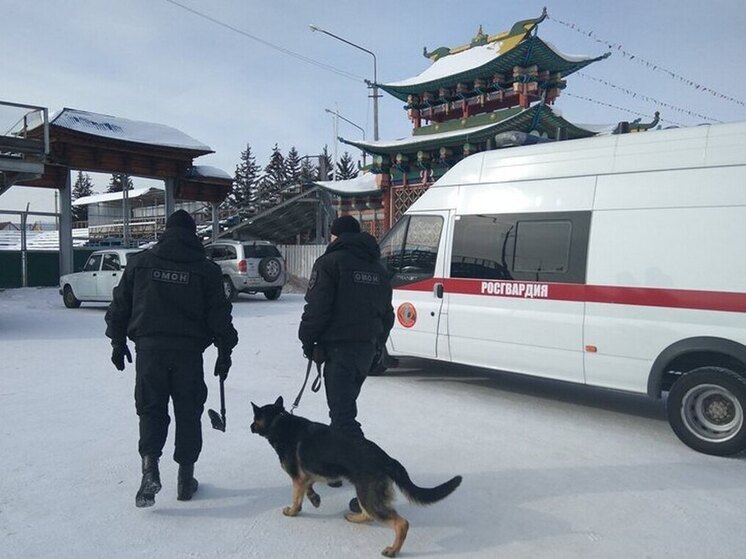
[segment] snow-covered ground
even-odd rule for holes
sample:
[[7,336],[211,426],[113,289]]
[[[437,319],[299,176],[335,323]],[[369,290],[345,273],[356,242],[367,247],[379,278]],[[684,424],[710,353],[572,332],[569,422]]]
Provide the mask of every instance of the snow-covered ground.
[[[251,401],[264,405],[282,394],[291,403],[300,387],[306,367],[296,337],[303,296],[290,293],[271,303],[260,296],[242,296],[233,309],[240,340],[227,384],[227,433],[213,431],[204,417],[204,451],[195,471],[201,487],[191,503],[177,502],[171,437],[161,467],[164,487],[151,509],[136,509],[134,499],[140,476],[133,394],[134,368],[118,373],[109,362],[109,341],[103,336],[105,305],[85,304],[78,310],[65,309],[55,289],[0,290],[0,558],[319,558],[375,557],[394,539],[388,526],[353,525],[341,519],[352,489],[320,487],[321,509],[306,505],[298,518],[283,517],[281,508],[290,503],[290,483],[267,441],[250,433]],[[412,524],[402,557],[603,558],[742,558],[746,549],[746,460],[717,458],[694,453],[677,440],[666,423],[663,405],[640,397],[415,360],[405,360],[402,368],[387,376],[368,379],[358,404],[365,433],[401,461],[419,485],[437,484],[458,473],[465,477],[462,486],[446,500],[426,508],[412,506],[400,497],[398,509]],[[326,420],[324,396],[307,391],[297,413],[318,420]],[[219,408],[217,381],[210,374],[208,407]],[[215,352],[206,352],[207,369],[212,369]]]

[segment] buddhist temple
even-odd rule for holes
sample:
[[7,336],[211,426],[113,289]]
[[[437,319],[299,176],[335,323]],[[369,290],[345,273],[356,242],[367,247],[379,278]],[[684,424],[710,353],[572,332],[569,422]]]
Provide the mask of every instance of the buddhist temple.
[[[543,141],[568,140],[593,136],[600,132],[578,126],[565,119],[551,108],[566,86],[566,78],[573,73],[609,56],[610,52],[594,57],[566,55],[538,35],[539,25],[546,17],[546,8],[540,17],[517,22],[506,32],[488,35],[481,26],[468,44],[452,48],[442,47],[422,52],[432,63],[419,75],[396,82],[378,85],[380,89],[402,101],[412,128],[412,136],[397,140],[361,141],[338,138],[341,142],[358,148],[371,156],[373,162],[366,170],[373,176],[358,180],[347,190],[345,184],[327,182],[318,184],[340,196],[339,211],[358,216],[367,230],[378,237],[385,232],[427,188],[459,160],[475,152]],[[653,125],[638,125],[637,131]]]

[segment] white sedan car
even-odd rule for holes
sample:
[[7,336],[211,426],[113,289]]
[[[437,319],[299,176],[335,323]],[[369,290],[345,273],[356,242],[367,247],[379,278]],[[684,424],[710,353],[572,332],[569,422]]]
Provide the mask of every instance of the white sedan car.
[[79,308],[82,301],[108,302],[112,300],[113,289],[117,286],[126,266],[128,256],[142,249],[107,249],[93,252],[89,257],[81,272],[64,275],[60,277],[60,290],[65,306],[69,308]]

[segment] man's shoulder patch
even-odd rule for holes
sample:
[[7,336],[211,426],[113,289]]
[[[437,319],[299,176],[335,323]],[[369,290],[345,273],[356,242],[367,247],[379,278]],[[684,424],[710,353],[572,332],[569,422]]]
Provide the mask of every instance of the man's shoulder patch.
[[381,275],[379,272],[365,271],[353,271],[352,276],[353,282],[362,284],[373,285],[381,285]]
[[167,283],[187,285],[190,283],[190,272],[188,271],[169,270],[157,269],[151,269],[151,279],[161,282]]

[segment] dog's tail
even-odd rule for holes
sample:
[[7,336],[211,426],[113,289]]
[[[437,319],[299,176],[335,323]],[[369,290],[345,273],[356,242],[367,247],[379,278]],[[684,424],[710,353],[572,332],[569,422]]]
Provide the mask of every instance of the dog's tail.
[[440,485],[430,488],[419,487],[413,483],[403,465],[391,457],[386,472],[410,502],[421,505],[428,505],[434,503],[443,499],[452,493],[461,483],[462,477],[459,475]]

